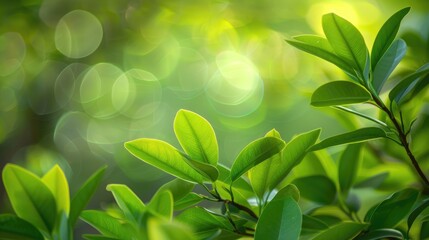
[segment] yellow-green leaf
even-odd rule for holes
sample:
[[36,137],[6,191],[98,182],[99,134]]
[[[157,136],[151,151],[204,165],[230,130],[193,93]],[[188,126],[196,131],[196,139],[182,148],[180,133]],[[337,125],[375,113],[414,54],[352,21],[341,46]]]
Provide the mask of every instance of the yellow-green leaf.
[[42,180],[45,184],[51,191],[56,201],[57,207],[57,212],[59,213],[62,211],[64,211],[68,217],[70,210],[70,196],[68,183],[64,173],[61,168],[57,165],[56,165],[42,177]]

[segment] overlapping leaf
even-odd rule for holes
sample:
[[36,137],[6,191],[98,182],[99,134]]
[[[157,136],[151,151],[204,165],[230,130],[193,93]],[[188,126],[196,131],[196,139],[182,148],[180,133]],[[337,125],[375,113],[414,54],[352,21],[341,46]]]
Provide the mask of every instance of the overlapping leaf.
[[365,102],[371,100],[371,94],[362,87],[352,82],[346,81],[334,81],[323,85],[316,89],[313,94],[311,100],[311,104],[317,107],[339,105],[344,105]]

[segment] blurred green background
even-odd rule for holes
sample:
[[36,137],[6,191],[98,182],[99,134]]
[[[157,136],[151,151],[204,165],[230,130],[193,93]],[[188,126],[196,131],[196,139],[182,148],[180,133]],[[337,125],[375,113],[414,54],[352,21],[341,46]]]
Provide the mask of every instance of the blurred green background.
[[[413,70],[429,60],[429,5],[427,1],[379,0],[338,1],[334,0],[260,0],[154,0],[150,1],[122,0],[89,1],[85,0],[0,0],[0,168],[9,162],[15,162],[41,175],[57,162],[65,170],[73,191],[96,169],[103,165],[109,165],[105,183],[126,183],[145,200],[151,196],[158,186],[170,177],[131,156],[122,146],[125,141],[143,137],[163,139],[179,147],[172,128],[175,113],[182,108],[197,112],[211,122],[217,134],[220,150],[220,162],[229,166],[242,147],[275,127],[286,140],[299,133],[322,127],[322,138],[365,124],[334,110],[313,108],[309,104],[309,97],[316,87],[331,79],[345,79],[345,75],[333,65],[294,49],[283,40],[293,35],[309,33],[322,34],[321,16],[332,11],[349,20],[360,29],[370,48],[379,28],[390,15],[403,7],[412,6],[411,12],[404,21],[399,34],[409,45],[406,59],[400,66],[396,74]],[[96,208],[111,201],[111,195],[104,190],[104,183],[91,204]],[[9,211],[4,190],[1,190],[0,211]],[[421,114],[429,115],[426,103]]]

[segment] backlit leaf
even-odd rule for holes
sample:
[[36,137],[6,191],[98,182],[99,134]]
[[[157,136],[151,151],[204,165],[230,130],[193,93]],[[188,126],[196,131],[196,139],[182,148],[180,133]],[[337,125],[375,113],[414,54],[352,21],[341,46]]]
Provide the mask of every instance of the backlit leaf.
[[408,217],[407,223],[408,227],[408,232],[409,232],[414,222],[417,218],[425,209],[429,207],[429,199],[427,199],[418,205],[411,213]]
[[146,211],[146,207],[140,199],[128,186],[121,184],[109,184],[106,189],[109,191],[111,191],[118,205],[123,212],[126,218],[131,221],[138,224],[141,222],[145,209]]
[[134,239],[135,235],[135,231],[131,225],[113,217],[104,212],[93,210],[86,210],[81,213],[81,219],[86,222],[92,226],[105,236],[119,239],[124,240],[130,240]]
[[172,195],[175,202],[183,198],[189,194],[194,188],[195,184],[176,178],[171,181],[164,184],[159,188],[158,188],[157,192],[167,191],[166,190],[170,191]]
[[56,165],[43,176],[42,180],[45,184],[51,191],[56,201],[57,207],[57,213],[64,211],[68,215],[70,211],[70,196],[68,183],[64,173],[58,165]]
[[316,89],[312,95],[311,101],[311,105],[318,107],[339,105],[343,105],[359,103],[364,102],[371,100],[371,94],[362,87],[352,82],[346,81],[334,81],[323,85]]
[[167,191],[158,192],[154,195],[148,205],[148,208],[153,211],[152,212],[164,217],[167,219],[171,219],[173,214],[173,197],[170,191],[166,190]]

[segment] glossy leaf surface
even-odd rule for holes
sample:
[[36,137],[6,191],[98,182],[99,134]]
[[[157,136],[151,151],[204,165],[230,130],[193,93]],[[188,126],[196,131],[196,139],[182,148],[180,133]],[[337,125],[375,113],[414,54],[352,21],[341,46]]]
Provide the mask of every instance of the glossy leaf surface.
[[109,184],[106,189],[109,191],[111,191],[118,205],[123,212],[126,218],[131,221],[139,224],[142,219],[144,211],[146,210],[146,206],[144,204],[140,199],[128,186],[121,184]]
[[93,210],[86,210],[81,213],[81,219],[83,220],[95,228],[101,233],[107,237],[111,237],[123,240],[129,240],[134,239],[135,233],[131,225],[113,217],[104,212]]
[[371,100],[371,95],[362,87],[352,82],[346,81],[334,81],[323,85],[316,89],[313,94],[311,100],[311,105],[318,107],[341,105],[353,104],[365,102]]

